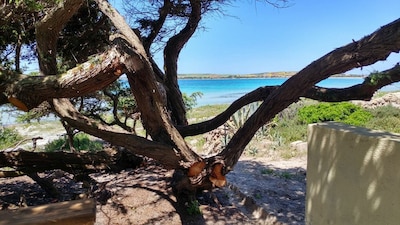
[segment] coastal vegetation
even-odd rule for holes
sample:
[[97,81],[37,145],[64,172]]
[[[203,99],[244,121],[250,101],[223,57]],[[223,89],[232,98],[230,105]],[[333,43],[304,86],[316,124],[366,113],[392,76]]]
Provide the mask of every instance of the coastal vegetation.
[[[266,152],[274,151],[276,156],[287,158],[294,157],[305,152],[292,152],[291,143],[297,141],[307,141],[307,125],[313,123],[331,121],[341,122],[346,124],[378,130],[383,130],[389,132],[400,133],[400,113],[399,109],[391,105],[383,106],[369,109],[365,109],[360,106],[350,102],[330,103],[320,102],[308,99],[304,99],[293,104],[275,116],[273,120],[260,129],[246,148],[245,153],[252,156],[264,156]],[[193,108],[188,109],[188,120],[192,123],[198,123],[209,119],[223,112],[228,108],[229,104],[220,104],[195,107],[195,99],[190,99]],[[80,133],[74,136],[74,149],[78,151],[98,151],[102,149],[102,144],[97,139],[82,133]],[[235,130],[242,126],[244,121],[253,114],[259,103],[256,103],[249,106],[244,107],[232,116],[230,120],[226,125],[231,127]],[[5,148],[17,145],[23,136],[14,129],[2,127],[1,132],[0,147]],[[71,149],[65,136],[50,142],[39,150],[51,152]],[[205,139],[204,135],[199,135],[187,138],[189,143],[195,143],[193,147],[201,154],[204,150]],[[41,122],[30,124],[46,133],[45,127],[54,126],[55,122]],[[231,138],[233,132],[227,134],[218,141],[225,143]],[[272,143],[268,146],[258,144],[267,140]],[[140,122],[137,126],[138,130],[142,130]],[[53,124],[48,126],[44,124]],[[377,96],[383,95],[378,93]],[[39,127],[40,123],[43,128]]]
[[[368,128],[368,129],[381,130],[389,132],[400,133],[400,113],[399,109],[391,105],[382,106],[374,108],[365,109],[360,106],[350,102],[329,103],[325,102],[320,102],[309,99],[302,99],[301,101],[294,103],[284,110],[275,116],[273,120],[264,126],[260,128],[250,143],[246,148],[245,153],[252,156],[265,156],[267,152],[273,152],[275,156],[279,157],[288,158],[294,157],[306,153],[293,151],[292,143],[298,141],[307,141],[307,124],[314,123],[332,121]],[[208,105],[189,110],[188,115],[189,121],[196,123],[206,120],[217,115],[225,110],[229,105],[224,104]],[[233,115],[228,126],[239,128],[243,123],[255,110],[251,105],[243,108]],[[191,142],[196,143],[195,148],[201,153],[204,143],[204,136],[199,135],[194,138],[190,138]],[[225,143],[233,134],[226,133],[226,137],[221,137],[219,141]],[[267,146],[263,145],[266,140],[272,142]],[[380,92],[375,96],[379,97],[385,94]]]
[[2,149],[9,148],[18,144],[18,143],[22,138],[20,134],[14,130],[9,128],[3,127],[1,125],[0,130],[0,149]]
[[[242,79],[263,78],[288,78],[296,74],[296,72],[292,71],[281,71],[277,72],[268,72],[249,74],[179,74],[178,77],[180,79]],[[362,75],[352,74],[346,74],[343,73],[339,74],[333,75],[333,77],[362,77]]]
[[91,151],[93,152],[103,150],[103,143],[97,140],[90,139],[89,135],[81,133],[74,135],[73,143],[73,146],[68,146],[71,144],[66,140],[65,136],[50,142],[44,147],[44,151],[49,152],[59,151],[63,151],[72,149],[75,151]]

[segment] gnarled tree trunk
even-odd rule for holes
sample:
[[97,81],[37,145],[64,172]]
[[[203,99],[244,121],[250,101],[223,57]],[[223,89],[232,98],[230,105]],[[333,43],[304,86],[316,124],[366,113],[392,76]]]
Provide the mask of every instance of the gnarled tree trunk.
[[[400,52],[400,19],[385,26],[370,35],[331,52],[310,64],[280,86],[260,88],[235,101],[227,110],[213,119],[199,124],[187,125],[182,97],[177,84],[177,60],[181,49],[194,32],[201,18],[202,1],[190,0],[191,13],[185,28],[168,42],[164,52],[166,65],[165,78],[160,80],[160,72],[148,54],[150,44],[144,43],[126,23],[121,15],[105,0],[96,0],[99,8],[111,21],[119,33],[112,36],[112,46],[102,54],[93,57],[88,61],[62,74],[57,74],[53,51],[57,52],[53,43],[57,36],[48,26],[56,23],[58,31],[77,8],[81,1],[68,1],[64,7],[59,7],[37,26],[40,67],[44,75],[55,75],[53,76],[24,76],[0,68],[0,79],[1,103],[11,102],[23,110],[30,110],[44,101],[50,101],[53,109],[59,117],[73,127],[118,146],[125,147],[129,152],[153,158],[168,167],[179,170],[180,177],[177,188],[194,191],[198,188],[220,187],[226,184],[225,176],[234,166],[257,130],[282,110],[301,97],[307,97],[327,101],[337,101],[353,99],[368,99],[378,89],[384,85],[400,80],[399,65],[378,74],[372,74],[363,84],[345,89],[325,89],[314,86],[320,81],[332,75],[344,72],[357,67],[369,65],[377,61],[386,59],[391,52]],[[122,74],[126,74],[131,90],[141,114],[142,122],[151,139],[140,137],[130,132],[120,130],[89,118],[79,113],[67,98],[79,96],[102,89],[117,79]],[[225,122],[237,110],[246,104],[259,100],[264,101],[259,108],[236,133],[223,151],[216,156],[202,157],[190,148],[183,137],[203,133],[214,129]],[[166,82],[166,92],[158,81]],[[170,1],[166,1],[165,10],[169,8]],[[52,38],[47,46],[45,37]],[[158,22],[163,23],[162,19]]]

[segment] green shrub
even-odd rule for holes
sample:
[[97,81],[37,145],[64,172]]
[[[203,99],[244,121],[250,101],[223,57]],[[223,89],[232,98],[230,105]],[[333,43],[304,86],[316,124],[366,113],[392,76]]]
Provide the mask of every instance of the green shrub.
[[363,109],[361,109],[352,113],[346,118],[342,121],[337,121],[339,122],[343,122],[343,123],[355,126],[358,126],[365,127],[369,122],[372,118],[372,115],[367,111]]
[[[295,141],[301,140],[305,141],[307,136],[307,126],[300,124],[296,124],[295,122],[291,123],[288,123],[288,121],[282,123],[278,123],[274,128],[270,130],[270,133],[271,137],[281,137],[284,141],[283,145],[284,144],[288,144]],[[275,139],[272,141],[277,141],[276,138],[272,138]],[[291,124],[290,126],[288,125]]]
[[203,95],[203,93],[201,92],[195,92],[190,95],[188,95],[185,93],[182,94],[182,96],[185,106],[186,110],[188,111],[194,108],[197,104],[197,99],[202,97]]
[[400,118],[396,117],[384,117],[380,118],[374,118],[368,123],[366,127],[370,129],[381,130],[389,132],[400,133]]
[[382,130],[390,132],[400,133],[400,109],[397,108],[390,105],[386,106],[378,107],[376,108],[367,110],[373,115],[373,117],[369,122],[366,127],[371,129]]
[[301,102],[295,103],[291,105],[278,114],[272,121],[272,126],[270,130],[270,136],[273,141],[280,143],[283,145],[287,145],[291,142],[301,140],[305,141],[307,134],[307,127],[303,123],[299,122],[299,118],[298,113],[300,109],[304,107],[304,104],[309,104],[302,101]]
[[380,118],[389,117],[400,117],[400,109],[392,106],[393,105],[386,105],[388,106],[383,106],[372,109],[368,109],[368,110],[373,116],[374,117]]
[[11,147],[17,143],[18,141],[22,140],[22,138],[15,130],[8,128],[0,127],[0,149],[3,149]]
[[349,102],[343,102],[339,103],[321,103],[313,105],[306,106],[300,109],[298,114],[299,116],[299,121],[304,124],[308,124],[313,123],[331,121],[342,122],[347,124],[359,126],[365,126],[372,117],[371,113],[356,105]]
[[[87,134],[79,133],[74,136],[74,140],[73,142],[74,148],[78,151],[98,151],[103,149],[103,146],[101,142],[91,140]],[[49,152],[65,150],[69,150],[70,148],[66,138],[60,138],[48,143],[45,147],[45,151]]]
[[197,200],[193,200],[189,202],[187,202],[187,209],[186,209],[189,215],[200,215],[202,214],[200,209],[200,205],[198,201]]

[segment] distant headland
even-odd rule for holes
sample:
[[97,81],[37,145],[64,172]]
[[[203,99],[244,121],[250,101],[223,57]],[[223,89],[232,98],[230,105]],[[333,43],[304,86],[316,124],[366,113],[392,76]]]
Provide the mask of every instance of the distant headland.
[[[296,74],[298,72],[292,71],[285,71],[283,72],[268,72],[249,74],[211,74],[213,73],[205,74],[179,74],[178,77],[180,79],[242,79],[263,78],[288,78]],[[343,74],[338,74],[336,75],[331,76],[334,77],[363,77],[363,75],[357,75],[351,74],[353,75]]]

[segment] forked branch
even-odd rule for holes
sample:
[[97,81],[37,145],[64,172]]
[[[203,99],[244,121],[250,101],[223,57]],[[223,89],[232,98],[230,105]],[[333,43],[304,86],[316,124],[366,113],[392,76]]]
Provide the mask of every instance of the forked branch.
[[343,47],[337,49],[329,53],[310,64],[295,75],[290,78],[266,98],[258,109],[234,135],[226,147],[219,155],[225,159],[226,166],[225,172],[230,170],[237,162],[245,147],[250,141],[259,128],[269,121],[278,113],[303,96],[313,86],[320,81],[325,79],[335,74],[340,74],[357,67],[370,65],[380,60],[385,60],[391,52],[400,52],[400,19],[398,19],[382,27],[375,32],[367,36],[356,42],[353,42]]
[[[319,101],[332,102],[336,102],[354,100],[370,100],[376,91],[385,86],[400,81],[400,66],[396,64],[396,66],[388,70],[381,72],[372,73],[360,84],[345,88],[327,88],[316,86],[312,86],[307,92],[299,97],[303,97]],[[178,129],[183,136],[192,136],[205,133],[215,129],[223,124],[238,110],[242,107],[253,102],[262,101],[266,99],[273,91],[279,88],[279,86],[265,86],[248,93],[235,101],[223,112],[209,120],[198,123],[185,126],[178,126]]]

